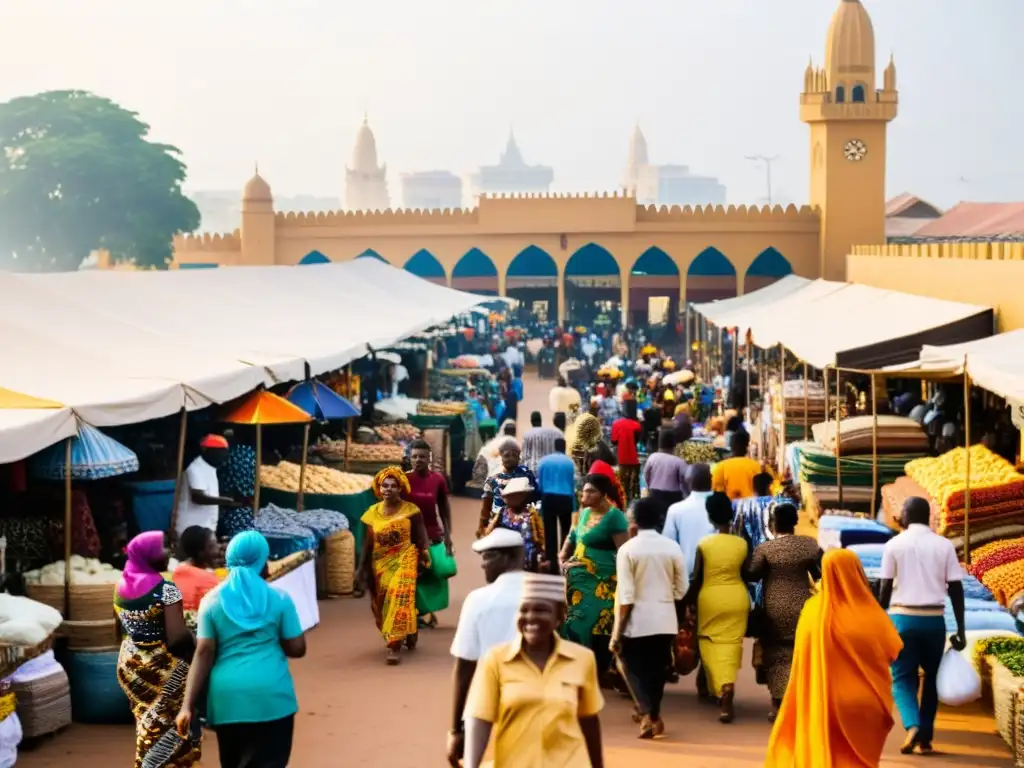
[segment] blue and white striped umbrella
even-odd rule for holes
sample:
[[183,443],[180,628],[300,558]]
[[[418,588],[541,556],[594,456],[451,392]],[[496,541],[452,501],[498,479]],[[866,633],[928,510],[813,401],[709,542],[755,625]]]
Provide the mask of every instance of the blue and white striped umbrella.
[[[129,449],[88,424],[80,423],[78,435],[72,438],[71,463],[71,476],[73,480],[97,480],[131,473],[139,470],[139,461],[137,455]],[[29,468],[32,476],[39,479],[62,480],[66,478],[66,444],[62,441],[39,453],[30,460]]]

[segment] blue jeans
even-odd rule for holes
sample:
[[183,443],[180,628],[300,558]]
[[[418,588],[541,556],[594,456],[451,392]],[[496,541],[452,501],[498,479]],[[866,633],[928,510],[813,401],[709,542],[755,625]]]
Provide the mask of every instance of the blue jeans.
[[[943,616],[911,616],[895,614],[891,618],[904,644],[896,661],[892,664],[893,694],[904,729],[918,728],[918,742],[930,744],[934,735],[934,723],[938,706],[936,682],[938,669],[945,650],[946,637],[945,622]],[[917,697],[920,689],[920,703]]]

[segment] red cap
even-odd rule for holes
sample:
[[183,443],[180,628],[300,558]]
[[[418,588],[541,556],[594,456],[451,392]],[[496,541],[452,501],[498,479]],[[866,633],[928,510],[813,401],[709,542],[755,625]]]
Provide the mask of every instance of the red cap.
[[200,445],[202,448],[213,449],[228,449],[229,447],[228,441],[223,436],[215,434],[209,434],[201,440]]

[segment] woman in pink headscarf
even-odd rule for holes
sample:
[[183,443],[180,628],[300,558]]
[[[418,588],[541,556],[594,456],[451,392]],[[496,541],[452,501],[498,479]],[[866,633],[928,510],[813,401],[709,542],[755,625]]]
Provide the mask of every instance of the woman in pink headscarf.
[[127,562],[114,596],[114,607],[123,636],[117,670],[118,681],[129,701],[136,720],[136,748],[135,767],[157,765],[167,768],[189,768],[197,763],[201,756],[198,726],[185,740],[175,730],[175,719],[182,705],[186,680],[195,642],[185,623],[181,593],[174,584],[163,577],[169,558],[163,532],[153,531],[137,535],[126,547]]

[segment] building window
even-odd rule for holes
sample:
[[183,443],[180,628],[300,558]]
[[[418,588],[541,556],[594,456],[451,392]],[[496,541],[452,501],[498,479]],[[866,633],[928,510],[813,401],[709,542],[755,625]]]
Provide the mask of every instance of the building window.
[[845,88],[842,86],[838,86],[836,89],[836,103],[845,103]]
[[865,103],[865,89],[863,85],[855,85],[852,90],[852,101],[856,103]]

